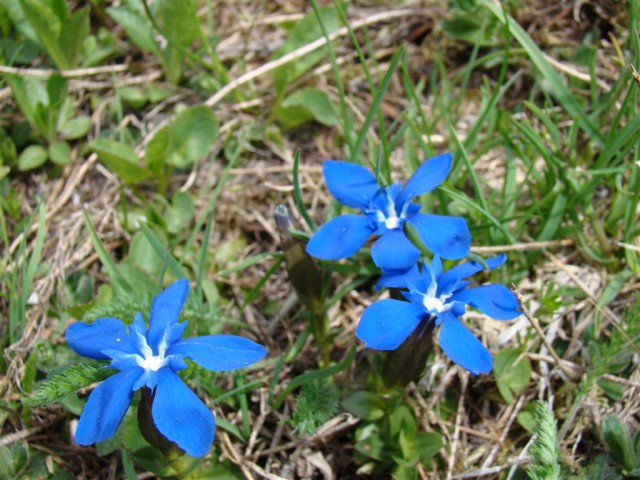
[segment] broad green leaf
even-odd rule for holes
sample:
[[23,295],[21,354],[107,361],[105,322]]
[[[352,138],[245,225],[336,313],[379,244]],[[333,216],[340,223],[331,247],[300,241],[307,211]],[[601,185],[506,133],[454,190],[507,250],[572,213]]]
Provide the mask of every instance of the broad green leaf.
[[[4,77],[7,81],[12,91],[14,97],[22,113],[31,124],[35,126],[35,112],[34,103],[32,103],[33,99],[30,95],[32,92],[31,88],[28,89],[24,79],[19,76],[11,74],[6,74]],[[27,92],[29,89],[29,95]]]
[[54,74],[47,79],[46,87],[48,98],[47,104],[49,109],[58,111],[63,104],[67,96],[68,88],[68,80],[58,74]]
[[419,432],[416,437],[417,444],[421,462],[427,467],[430,468],[433,457],[438,454],[444,443],[442,435],[437,432]]
[[492,46],[495,44],[494,37],[498,21],[485,10],[481,7],[477,5],[468,10],[464,10],[457,8],[453,9],[453,17],[449,20],[443,20],[442,25],[443,31],[453,38],[484,46]]
[[188,227],[193,218],[195,207],[192,196],[189,193],[177,191],[173,196],[171,204],[167,209],[165,213],[165,218],[168,232],[174,234],[178,234]]
[[613,415],[609,415],[604,418],[602,425],[604,438],[613,455],[619,462],[623,464],[626,469],[632,469],[640,467],[640,459],[636,454],[632,440],[630,435],[628,426],[623,423],[620,419]]
[[494,362],[494,373],[500,393],[508,403],[512,403],[514,399],[513,395],[519,393],[524,390],[530,381],[531,373],[531,366],[528,358],[523,357],[518,360],[522,352],[517,349],[502,349],[496,356]]
[[355,392],[342,401],[343,408],[352,414],[360,418],[371,421],[377,420],[383,417],[385,413],[383,409],[384,405],[379,396],[371,392],[362,390]]
[[[338,115],[335,107],[326,93],[316,88],[305,88],[295,92],[284,100],[281,105],[282,114],[287,112],[303,110],[314,119],[320,123],[329,126],[333,126],[339,123]],[[281,116],[281,112],[277,112],[278,118],[283,121],[285,127],[290,127],[295,125],[286,122],[285,114]]]
[[69,120],[62,124],[61,128],[59,132],[62,137],[66,139],[71,140],[77,139],[85,136],[90,130],[92,126],[92,123],[90,118],[86,116],[79,116]]
[[37,168],[44,164],[48,157],[47,151],[41,145],[31,145],[24,150],[20,155],[18,159],[18,167],[20,171],[25,171]]
[[150,177],[150,172],[146,169],[138,165],[138,157],[132,147],[122,143],[106,139],[96,139],[89,144],[89,148],[95,152],[103,163],[127,183],[135,183],[146,179]]
[[[310,12],[295,25],[284,44],[275,52],[272,59],[279,58],[321,38],[323,34],[314,12]],[[324,57],[327,51],[323,48],[319,48],[300,58],[274,70],[272,74],[277,93],[282,94],[288,84],[303,74]],[[319,8],[320,15],[328,33],[332,33],[341,26],[340,18],[334,6],[324,6]]]
[[50,6],[41,0],[19,0],[25,17],[36,33],[41,44],[45,49],[58,68],[63,70],[75,67],[70,60],[60,48],[59,37],[62,30],[62,21]]
[[83,44],[89,33],[89,7],[87,6],[74,13],[64,25],[59,37],[59,42],[60,48],[64,53],[73,69],[77,66],[79,57]]
[[107,8],[107,13],[122,27],[133,42],[140,48],[151,52],[159,58],[162,56],[162,52],[154,38],[154,33],[148,21],[138,12],[126,6],[112,7]]
[[135,109],[139,109],[148,103],[149,99],[144,89],[139,87],[126,87],[126,86],[119,89],[119,93],[123,100],[128,103],[131,107]]
[[39,43],[37,34],[25,16],[21,3],[15,0],[0,0],[0,4],[5,10],[13,25],[18,32],[31,42],[35,44]]
[[385,450],[385,444],[382,439],[380,429],[376,423],[368,423],[357,429],[355,435],[355,450],[365,456],[376,460],[380,460],[388,453],[383,450]]
[[68,164],[71,160],[71,148],[66,142],[62,141],[58,141],[49,145],[49,158],[55,163],[59,165],[64,165]]
[[169,43],[174,42],[184,48],[189,47],[197,37],[200,26],[197,14],[197,6],[195,0],[155,0],[153,4],[154,8],[155,19],[161,31]]
[[147,166],[153,173],[156,177],[160,177],[162,173],[167,160],[167,154],[169,145],[170,125],[167,125],[158,131],[150,141],[146,148],[144,161]]
[[148,272],[149,274],[157,276],[161,273],[163,266],[163,260],[154,249],[149,241],[143,232],[137,231],[131,240],[128,258],[136,265]]
[[150,142],[148,156],[146,163],[154,171],[164,164],[168,164],[180,168],[186,168],[204,157],[212,147],[216,140],[218,131],[218,124],[215,116],[211,110],[204,106],[197,106],[183,109],[168,126],[160,130]]

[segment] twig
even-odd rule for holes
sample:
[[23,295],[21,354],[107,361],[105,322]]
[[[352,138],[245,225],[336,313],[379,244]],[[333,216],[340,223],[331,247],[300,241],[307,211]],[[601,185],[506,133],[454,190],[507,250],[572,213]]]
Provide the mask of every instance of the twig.
[[55,74],[59,74],[66,78],[86,77],[87,76],[124,72],[128,71],[130,68],[128,65],[118,64],[116,65],[110,65],[78,69],[68,70],[43,69],[23,68],[19,68],[7,66],[0,66],[0,73],[7,74],[13,74],[23,76],[30,76],[34,77],[47,78]]
[[546,337],[545,333],[540,326],[538,321],[531,314],[525,305],[524,299],[520,293],[514,285],[512,285],[512,290],[516,296],[519,302],[524,315],[529,321],[536,331],[544,344],[553,358],[556,365],[570,378],[574,378],[573,372],[565,367],[562,360]]
[[508,245],[496,246],[489,246],[471,247],[472,252],[481,254],[498,253],[508,251],[523,251],[541,249],[556,247],[571,246],[575,244],[574,239],[560,239],[562,240],[539,241],[525,242]]

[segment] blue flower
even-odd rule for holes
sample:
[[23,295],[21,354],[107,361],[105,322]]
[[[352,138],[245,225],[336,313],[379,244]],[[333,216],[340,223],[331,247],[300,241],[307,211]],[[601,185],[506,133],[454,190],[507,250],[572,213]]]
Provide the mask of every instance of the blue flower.
[[[518,300],[504,285],[490,284],[469,288],[470,281],[463,280],[485,268],[478,262],[463,263],[443,273],[441,260],[437,255],[429,266],[423,261],[421,273],[416,265],[403,275],[388,274],[383,276],[381,284],[388,287],[408,288],[403,294],[408,301],[387,299],[376,302],[365,309],[356,330],[356,336],[365,342],[367,347],[380,350],[395,350],[404,342],[427,315],[435,317],[436,325],[440,325],[439,344],[446,355],[452,360],[474,374],[487,373],[492,369],[493,358],[487,348],[465,327],[460,318],[465,312],[467,304],[474,307],[490,317],[499,320],[511,320],[520,315]],[[491,271],[506,262],[506,255],[499,255],[485,261]]]
[[215,420],[211,411],[187,386],[175,372],[187,368],[186,359],[190,359],[207,369],[218,372],[242,368],[263,358],[267,354],[264,347],[250,340],[234,335],[211,335],[185,339],[181,338],[187,322],[178,323],[179,315],[188,293],[189,284],[186,278],[175,282],[153,299],[148,330],[139,312],[128,329],[122,321],[114,318],[101,318],[92,324],[74,323],[67,329],[66,339],[70,347],[81,355],[100,360],[111,359],[111,367],[120,371],[99,384],[90,395],[79,420],[75,436],[77,444],[88,445],[102,441],[114,435],[130,404],[135,391],[145,386],[153,391],[152,418],[158,430],[190,455],[200,457],[207,453],[214,438]]
[[421,206],[410,201],[417,196],[431,191],[444,181],[452,167],[452,155],[447,153],[436,156],[422,164],[403,187],[398,183],[385,187],[379,187],[371,171],[361,166],[346,162],[330,160],[323,162],[323,172],[329,192],[343,205],[359,209],[363,215],[347,214],[335,217],[320,228],[308,242],[307,250],[312,256],[325,260],[337,260],[354,255],[365,243],[372,234],[380,236],[372,247],[371,255],[375,264],[384,271],[392,270],[399,271],[408,269],[417,262],[421,251],[405,236],[404,229],[406,222],[414,227],[423,243],[435,254],[443,258],[456,259],[465,257],[469,252],[471,237],[466,222],[461,218],[418,213]]

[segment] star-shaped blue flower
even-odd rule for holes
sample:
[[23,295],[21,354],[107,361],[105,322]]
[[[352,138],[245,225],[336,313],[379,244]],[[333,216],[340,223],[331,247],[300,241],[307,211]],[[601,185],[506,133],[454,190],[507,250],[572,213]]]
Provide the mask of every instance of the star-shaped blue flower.
[[375,264],[384,271],[405,271],[417,262],[421,252],[405,235],[404,228],[406,223],[412,224],[422,241],[434,254],[446,259],[459,259],[468,255],[471,241],[470,233],[464,218],[419,213],[420,206],[410,201],[417,196],[431,191],[443,182],[452,167],[452,156],[448,152],[432,158],[421,165],[403,187],[398,183],[385,187],[379,186],[372,172],[362,166],[346,162],[330,160],[323,162],[323,172],[329,192],[344,206],[360,209],[363,215],[347,214],[335,217],[320,228],[308,242],[307,250],[312,256],[325,260],[337,260],[354,255],[365,243],[372,234],[380,236],[372,247],[371,255]]
[[[468,288],[470,282],[463,280],[485,268],[478,262],[463,263],[443,273],[441,260],[437,255],[429,266],[423,261],[421,272],[416,265],[404,275],[387,274],[380,281],[383,286],[409,289],[402,293],[408,301],[385,299],[374,303],[365,309],[356,330],[356,336],[365,342],[367,347],[379,350],[395,350],[407,339],[425,316],[435,316],[436,325],[440,325],[439,345],[450,359],[474,374],[487,373],[492,369],[493,360],[489,351],[464,325],[460,320],[468,305],[476,308],[490,317],[499,320],[512,320],[520,315],[518,300],[511,290],[502,285],[490,284]],[[485,261],[491,271],[506,262],[506,255],[499,255]]]
[[188,293],[189,284],[186,278],[175,282],[153,299],[148,330],[139,312],[128,329],[122,321],[114,318],[101,318],[92,324],[74,323],[67,329],[66,339],[70,347],[80,355],[101,360],[111,359],[110,367],[120,371],[99,384],[90,395],[79,420],[75,436],[76,442],[81,445],[88,445],[105,440],[115,434],[130,404],[135,391],[146,385],[153,392],[152,417],[158,430],[190,455],[200,457],[207,453],[214,438],[215,420],[211,411],[187,386],[176,373],[187,367],[187,358],[212,371],[226,371],[245,367],[263,358],[267,354],[264,347],[250,340],[234,335],[211,335],[185,339],[180,338],[188,322],[178,323],[179,315]]

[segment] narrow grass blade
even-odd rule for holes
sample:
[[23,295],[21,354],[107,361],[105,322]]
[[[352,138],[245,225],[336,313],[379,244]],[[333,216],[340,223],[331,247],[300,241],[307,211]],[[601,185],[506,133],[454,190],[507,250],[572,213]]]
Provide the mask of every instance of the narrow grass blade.
[[112,283],[112,286],[118,295],[131,296],[135,291],[121,272],[116,264],[111,257],[100,239],[96,230],[87,212],[83,212],[86,226],[87,226],[94,248],[100,259],[102,264],[106,271]]
[[[553,95],[569,114],[577,119],[584,131],[601,146],[605,146],[606,142],[600,131],[591,121],[580,104],[567,88],[560,76],[547,60],[544,54],[527,33],[511,16],[507,16],[510,27],[511,34],[526,51],[533,64],[539,69],[547,83]],[[505,16],[499,3],[493,0],[478,0],[479,4],[483,5],[493,13],[501,22],[505,23]]]

